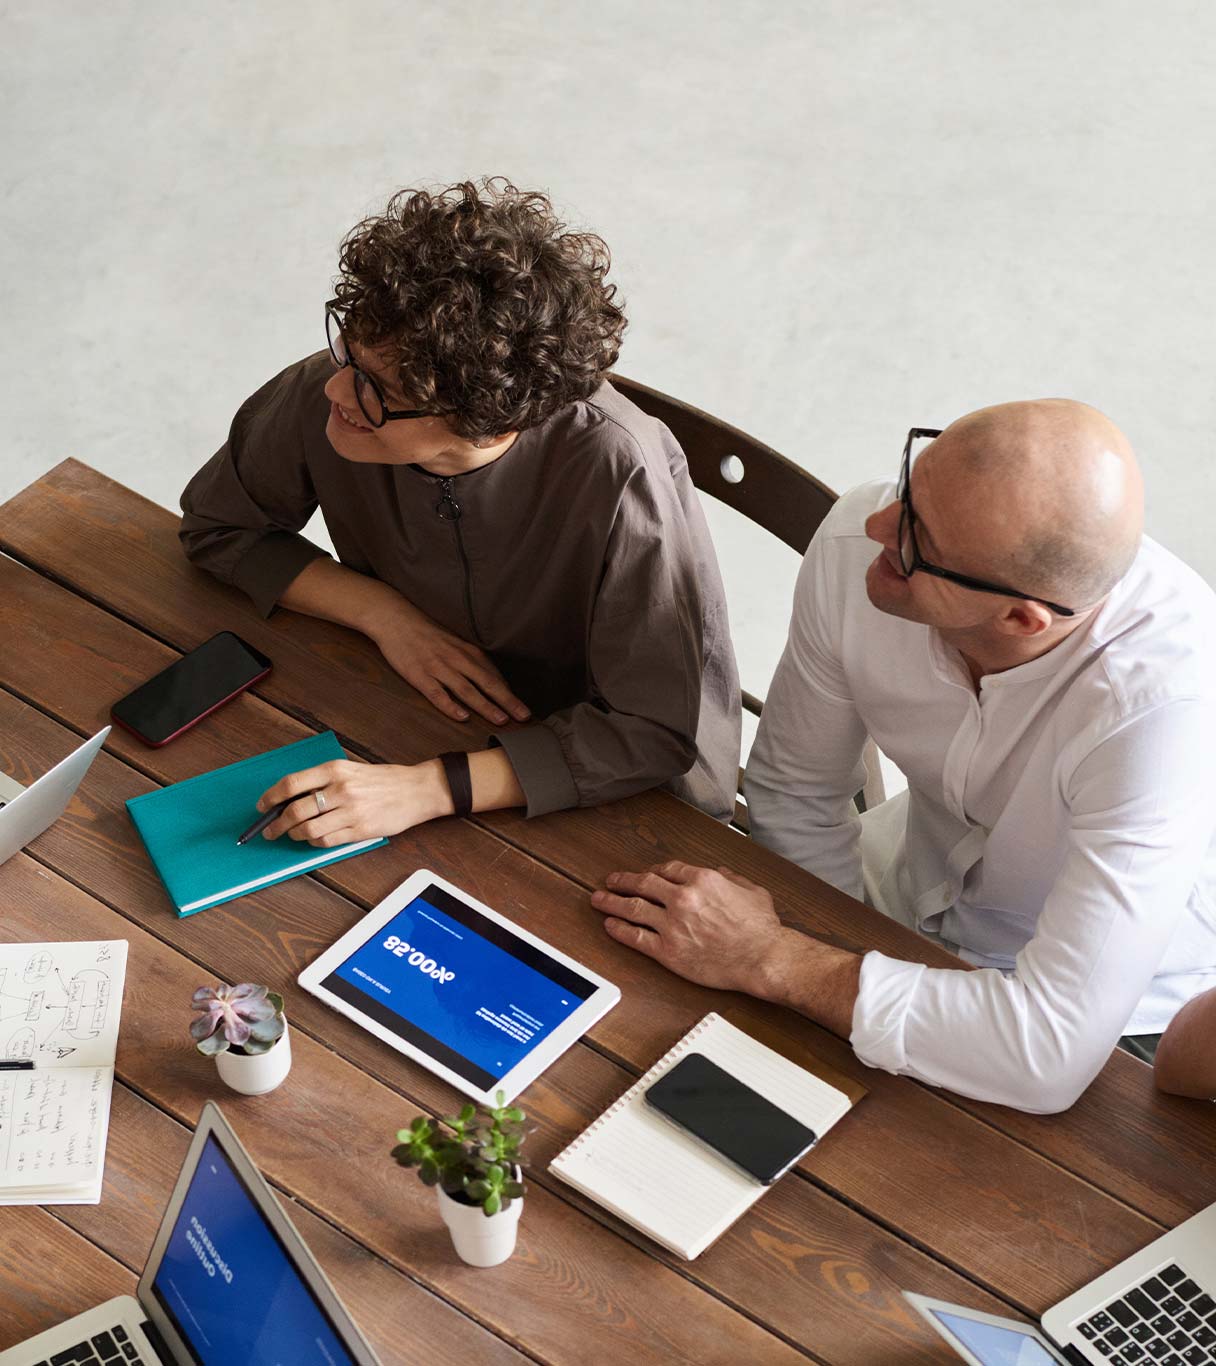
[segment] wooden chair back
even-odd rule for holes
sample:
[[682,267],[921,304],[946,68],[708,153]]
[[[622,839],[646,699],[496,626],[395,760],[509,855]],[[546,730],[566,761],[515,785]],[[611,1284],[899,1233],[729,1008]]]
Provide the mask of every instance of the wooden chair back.
[[838,496],[807,471],[744,432],[692,406],[635,381],[613,375],[612,385],[648,414],[663,422],[682,446],[695,487],[731,507],[785,543],[801,557],[817,529]]
[[[772,448],[727,423],[673,397],[623,376],[611,375],[612,385],[643,411],[667,425],[684,451],[694,486],[736,510],[802,556],[837,497],[829,487]],[[867,783],[857,800],[861,810],[884,799],[875,746],[867,741],[866,753]],[[762,709],[762,700],[743,690],[743,708],[758,717]],[[746,830],[746,808],[737,802],[735,824]],[[743,769],[739,771],[739,788],[742,792]]]

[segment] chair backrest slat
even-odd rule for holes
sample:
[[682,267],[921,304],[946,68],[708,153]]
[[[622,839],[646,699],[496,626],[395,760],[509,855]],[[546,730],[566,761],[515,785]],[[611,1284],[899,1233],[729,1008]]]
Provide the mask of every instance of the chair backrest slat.
[[[837,495],[814,476],[769,447],[723,421],[645,385],[615,375],[610,378],[613,386],[645,412],[666,424],[685,452],[694,486],[743,514],[802,556]],[[724,463],[733,460],[742,477],[733,483],[724,472]]]

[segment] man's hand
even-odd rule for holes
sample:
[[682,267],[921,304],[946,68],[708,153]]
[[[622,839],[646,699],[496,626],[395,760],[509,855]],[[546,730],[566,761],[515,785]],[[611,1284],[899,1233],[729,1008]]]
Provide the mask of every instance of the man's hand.
[[591,898],[593,906],[606,915],[605,928],[613,938],[652,957],[676,974],[707,987],[739,991],[796,1009],[848,1039],[859,985],[860,958],[781,925],[768,892],[725,868],[712,870],[670,861],[642,873],[617,872],[606,877],[607,890],[596,891]]
[[264,838],[275,839],[283,835],[324,848],[350,842],[392,835],[453,811],[453,803],[442,766],[437,759],[410,767],[339,760],[288,775],[263,793],[256,806],[261,813],[284,800],[292,799],[282,814],[263,831]]
[[615,872],[606,878],[607,890],[594,892],[591,903],[608,917],[604,927],[613,938],[650,956],[680,975],[708,987],[741,990],[758,996],[769,983],[769,964],[783,930],[774,909],[771,896],[763,889],[724,869],[712,870],[670,861],[642,873]]
[[455,720],[468,720],[470,710],[494,724],[505,724],[510,717],[522,722],[531,716],[528,707],[511,692],[504,678],[487,654],[475,645],[450,633],[399,595],[393,610],[379,617],[371,636],[392,668],[444,713]]

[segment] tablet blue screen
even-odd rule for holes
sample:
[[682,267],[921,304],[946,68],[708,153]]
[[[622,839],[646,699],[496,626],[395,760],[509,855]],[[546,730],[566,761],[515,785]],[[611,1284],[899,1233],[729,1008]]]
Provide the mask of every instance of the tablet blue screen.
[[596,991],[595,984],[435,885],[399,911],[323,981],[326,988],[482,1089],[489,1090]]
[[1058,1358],[1052,1355],[1034,1335],[1035,1331],[1029,1324],[1024,1329],[1011,1323],[1007,1326],[993,1325],[931,1307],[930,1312],[985,1366],[1057,1366]]

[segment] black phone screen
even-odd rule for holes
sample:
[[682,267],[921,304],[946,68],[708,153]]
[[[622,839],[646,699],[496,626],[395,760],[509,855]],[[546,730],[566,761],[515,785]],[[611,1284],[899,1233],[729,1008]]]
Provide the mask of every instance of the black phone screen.
[[220,632],[117,702],[110,711],[114,720],[152,745],[161,745],[262,677],[272,668],[270,660],[231,632]]
[[687,1054],[646,1091],[646,1101],[657,1110],[764,1184],[771,1184],[817,1141],[815,1133],[704,1056],[696,1052]]

